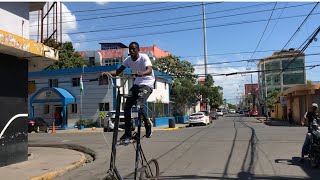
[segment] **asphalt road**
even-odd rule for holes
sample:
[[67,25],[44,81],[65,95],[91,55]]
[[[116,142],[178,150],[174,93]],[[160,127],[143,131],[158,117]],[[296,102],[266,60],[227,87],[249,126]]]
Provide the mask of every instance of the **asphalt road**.
[[[298,162],[306,131],[306,127],[274,126],[265,125],[255,118],[241,117],[237,115],[228,115],[207,126],[203,126],[184,128],[173,131],[155,131],[151,139],[142,139],[142,146],[147,158],[155,158],[159,161],[160,169],[160,179],[166,179],[170,180],[177,179],[319,179],[320,175],[320,169],[313,169],[308,165],[308,161],[301,163]],[[42,145],[61,147],[72,147],[95,155],[95,160],[85,165],[62,176],[57,178],[61,180],[70,179],[84,180],[103,179],[109,167],[110,154],[112,133],[103,133],[67,134],[29,134],[29,146]],[[135,154],[133,146],[119,146],[117,153],[117,166],[120,173],[124,176],[134,172],[134,159]]]

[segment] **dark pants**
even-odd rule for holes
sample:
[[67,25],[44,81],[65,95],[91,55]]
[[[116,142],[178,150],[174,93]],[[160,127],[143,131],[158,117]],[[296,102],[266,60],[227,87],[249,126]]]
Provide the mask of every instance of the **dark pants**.
[[141,119],[144,121],[145,127],[150,126],[152,126],[151,125],[147,117],[146,116],[146,112],[145,112],[147,108],[145,108],[146,101],[152,92],[153,91],[149,86],[143,85],[137,86],[139,85],[133,85],[133,86],[129,91],[128,97],[127,97],[124,110],[125,122],[125,133],[127,134],[131,134],[132,121],[131,120],[131,109],[133,105],[137,105],[137,106],[139,110],[139,119]]

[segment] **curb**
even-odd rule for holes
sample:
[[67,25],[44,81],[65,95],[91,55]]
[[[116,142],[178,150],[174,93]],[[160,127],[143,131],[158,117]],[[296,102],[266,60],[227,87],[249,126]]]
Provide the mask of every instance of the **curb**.
[[71,165],[68,165],[62,168],[55,170],[52,171],[42,175],[38,176],[36,176],[29,179],[31,180],[49,180],[53,179],[58,176],[62,175],[72,170],[81,166],[86,163],[86,158],[84,154],[85,153],[80,152],[81,155],[80,160],[77,161],[72,163]]
[[[62,130],[56,131],[55,135],[56,134],[70,134],[85,133],[99,133],[103,132],[103,129],[97,129],[93,130]],[[179,127],[171,128],[165,127],[161,128],[157,128],[155,127],[154,126],[153,131],[161,131],[176,130],[181,128],[185,128],[185,126],[180,126],[182,127],[177,126]],[[144,131],[143,128],[142,131]]]

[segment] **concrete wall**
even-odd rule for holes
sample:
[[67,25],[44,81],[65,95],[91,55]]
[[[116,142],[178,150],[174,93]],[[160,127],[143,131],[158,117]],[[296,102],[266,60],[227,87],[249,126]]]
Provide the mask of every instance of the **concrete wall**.
[[0,16],[1,18],[0,29],[9,32],[27,39],[29,39],[29,2],[1,2],[0,7]]

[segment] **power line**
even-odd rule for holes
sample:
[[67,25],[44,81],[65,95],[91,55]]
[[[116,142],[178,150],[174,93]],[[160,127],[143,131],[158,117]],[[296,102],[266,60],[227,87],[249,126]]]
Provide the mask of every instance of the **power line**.
[[[198,27],[194,28],[189,28],[181,29],[166,31],[157,32],[138,34],[126,36],[118,36],[107,38],[109,40],[117,40],[127,38],[132,38],[145,36],[156,35],[174,33],[188,31],[190,31],[202,29],[202,27]],[[246,21],[236,22],[223,24],[217,25],[207,26],[207,29],[211,28],[215,28],[229,26],[247,24],[252,23],[256,23],[265,21],[269,21],[266,19],[259,19],[261,20],[256,20]],[[79,41],[74,41],[74,43],[92,42],[99,41],[105,41],[104,39],[100,39],[104,37],[102,37],[98,39]],[[294,16],[290,16],[279,18],[282,19],[288,19],[300,17],[306,15],[296,15]],[[315,13],[312,15],[316,15],[320,14],[320,13]],[[276,19],[272,19],[270,20],[274,20]]]
[[[141,14],[146,14],[158,12],[168,11],[180,9],[190,8],[194,7],[201,6],[201,4],[198,4],[194,5],[189,5],[173,7],[165,8],[161,9],[149,10],[151,8],[141,11],[135,12],[134,11],[134,15]],[[122,13],[124,14],[119,14],[108,16],[95,17],[91,18],[87,18],[76,20],[64,21],[60,23],[78,22],[81,21],[93,20],[102,19],[118,17],[128,16],[132,16],[133,14],[131,13]],[[211,3],[207,3],[210,5],[213,4],[222,3],[220,2],[215,2]],[[36,25],[32,26],[29,27],[31,27],[38,26]],[[54,24],[52,23],[48,23],[50,24]],[[44,24],[44,25],[48,25],[48,24]]]
[[[265,27],[261,37],[252,55],[250,59],[252,59],[255,53],[258,48],[263,37],[265,33],[271,19],[275,8],[277,4],[277,1],[274,6],[268,21]],[[252,62],[254,62],[253,60]]]
[[[69,12],[62,12],[60,13],[64,14],[78,13],[87,12],[95,11],[93,12],[106,10],[121,9],[125,8],[138,7],[147,6],[159,4],[166,4],[169,2],[158,2],[156,3],[151,3],[138,5],[124,6],[116,7],[110,8],[112,7],[104,8],[99,8],[93,9],[81,10]],[[32,16],[39,16],[36,14],[29,14]]]
[[[260,58],[258,59],[245,59],[233,61],[227,61],[217,62],[211,63],[207,63],[207,65],[222,64],[232,63],[239,62],[245,62],[254,61],[258,61],[262,59]],[[314,53],[310,54],[305,54],[305,56],[311,56],[320,55],[320,53]],[[204,66],[204,64],[193,64],[193,66]],[[270,59],[278,59],[278,57],[269,57],[271,58],[267,58]]]
[[304,20],[300,25],[295,32],[290,38],[287,43],[286,43],[282,49],[282,50],[290,43],[297,33],[299,30],[300,32],[300,29],[304,24],[313,12],[318,5],[319,3],[318,1],[316,4]]
[[[93,30],[87,31],[82,31],[67,33],[62,33],[65,34],[71,35],[78,34],[91,33],[100,32],[115,31],[132,29],[132,25],[138,25],[136,24],[127,24],[127,25],[120,27],[104,29]],[[166,23],[151,25],[148,22],[148,25],[144,25],[146,24],[145,22],[142,24],[140,24],[144,26],[140,26],[138,27],[142,28],[159,27],[164,26],[182,24],[187,23],[191,23],[199,21],[203,21],[201,17],[200,19],[184,21],[168,23]],[[247,15],[252,14],[265,12],[272,11],[272,14],[275,9],[274,7],[273,9],[271,9],[255,11],[248,12],[235,14],[229,15],[220,16],[208,18],[205,19],[208,20],[213,20],[223,18],[233,17],[236,16]],[[308,2],[307,4],[297,5],[286,7],[284,8],[291,8],[303,6],[310,4]],[[277,8],[277,10],[280,9],[285,9],[283,8]],[[206,14],[208,14],[207,12]],[[157,21],[156,23],[158,23]]]

